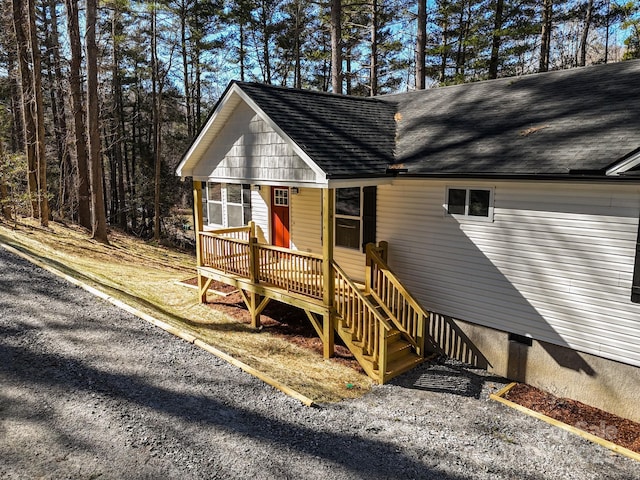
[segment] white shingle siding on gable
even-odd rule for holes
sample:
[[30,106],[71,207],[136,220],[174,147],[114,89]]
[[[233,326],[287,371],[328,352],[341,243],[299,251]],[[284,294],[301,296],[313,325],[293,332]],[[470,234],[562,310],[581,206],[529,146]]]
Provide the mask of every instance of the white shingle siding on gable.
[[[391,186],[379,186],[377,237],[390,243],[389,258],[391,267],[426,307],[436,312],[508,332],[531,336],[536,339],[640,366],[640,305],[631,302],[630,298],[640,203],[640,188],[632,185],[608,185],[525,182],[492,182],[399,180]],[[446,186],[495,187],[494,222],[459,221],[444,214]]]
[[291,146],[265,122],[245,103],[241,102],[219,133],[214,144],[208,148],[202,159],[194,169],[193,176],[197,178],[213,178],[221,181],[228,180],[240,180],[244,183],[255,181],[282,181],[315,182],[316,174],[293,150]]

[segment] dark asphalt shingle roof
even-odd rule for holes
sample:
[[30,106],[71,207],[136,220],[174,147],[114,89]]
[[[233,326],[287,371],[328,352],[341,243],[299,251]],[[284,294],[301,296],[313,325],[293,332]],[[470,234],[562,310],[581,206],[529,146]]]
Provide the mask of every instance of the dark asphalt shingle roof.
[[517,176],[524,175],[560,176],[589,174],[602,175],[607,167],[633,152],[640,151],[640,60],[443,87],[373,98],[351,97],[243,82],[235,82],[330,178],[383,176],[390,165],[406,169],[409,175]]
[[384,175],[387,168],[394,160],[393,152],[394,148],[395,126],[393,118],[395,111],[395,105],[377,99],[357,97],[351,97],[277,87],[253,83],[236,82],[241,89],[297,144],[304,150],[317,165],[331,177],[353,177],[377,175]]
[[407,168],[410,174],[520,175],[559,175],[589,171],[601,171],[640,147],[640,60],[480,82],[380,97],[397,107],[400,118],[397,131],[396,162]]

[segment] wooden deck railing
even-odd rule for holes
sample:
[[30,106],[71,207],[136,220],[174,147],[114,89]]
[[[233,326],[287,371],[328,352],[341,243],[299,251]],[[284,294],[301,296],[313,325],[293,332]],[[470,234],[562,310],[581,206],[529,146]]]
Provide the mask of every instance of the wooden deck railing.
[[220,229],[212,231],[206,231],[200,233],[208,233],[220,237],[242,240],[248,241],[251,236],[255,236],[254,232],[256,227],[250,222],[251,224],[247,226],[227,228],[225,229]]
[[249,277],[251,270],[249,251],[249,241],[223,237],[211,232],[200,232],[201,266],[210,267],[227,273],[231,273],[245,277]]
[[367,267],[366,284],[366,290],[377,300],[388,315],[395,327],[406,334],[414,345],[419,355],[424,355],[424,338],[425,326],[429,319],[429,313],[425,311],[417,301],[408,291],[388,266],[381,256],[378,247],[370,243],[366,248],[366,263]]
[[255,237],[250,237],[250,227],[204,232],[200,232],[201,266],[213,268],[224,272],[238,275],[250,279],[255,282],[264,282],[291,292],[305,295],[318,299],[322,299],[322,266],[323,260],[321,256],[304,252],[298,252],[283,248],[257,243]]
[[334,263],[333,270],[335,277],[335,310],[342,317],[343,327],[348,329],[352,335],[353,340],[359,344],[364,355],[370,356],[374,364],[378,369],[380,382],[384,384],[387,367],[387,337],[392,327],[375,306],[338,265]]
[[298,252],[276,246],[256,244],[256,250],[258,265],[258,280],[285,289],[290,292],[298,293],[318,299],[322,299],[323,294],[322,271],[323,260],[321,256],[303,252]]

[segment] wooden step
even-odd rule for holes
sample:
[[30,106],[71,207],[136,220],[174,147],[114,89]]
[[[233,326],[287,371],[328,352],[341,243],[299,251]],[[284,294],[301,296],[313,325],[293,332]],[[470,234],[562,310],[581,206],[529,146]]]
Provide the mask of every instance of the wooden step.
[[425,360],[417,355],[413,353],[410,354],[403,357],[388,363],[385,375],[386,378],[385,381],[397,376],[410,370],[421,364]]
[[396,329],[391,329],[393,330],[390,330],[388,335],[387,338],[387,345],[389,346],[399,341],[403,341],[402,339],[402,335],[400,331]]
[[387,348],[388,362],[392,362],[399,359],[407,356],[413,353],[412,346],[409,342],[402,340],[398,340],[390,344],[389,343]]

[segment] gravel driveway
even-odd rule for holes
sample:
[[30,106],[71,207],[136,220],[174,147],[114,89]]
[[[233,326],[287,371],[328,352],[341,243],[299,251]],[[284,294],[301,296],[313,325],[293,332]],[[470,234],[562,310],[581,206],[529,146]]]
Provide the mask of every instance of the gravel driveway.
[[640,464],[486,399],[489,389],[503,385],[500,380],[451,362],[427,365],[399,378],[394,384],[378,387],[360,400],[309,408],[205,352],[138,319],[0,249],[0,478],[51,478],[96,479],[117,478],[332,479],[377,478],[468,479],[640,479]]

